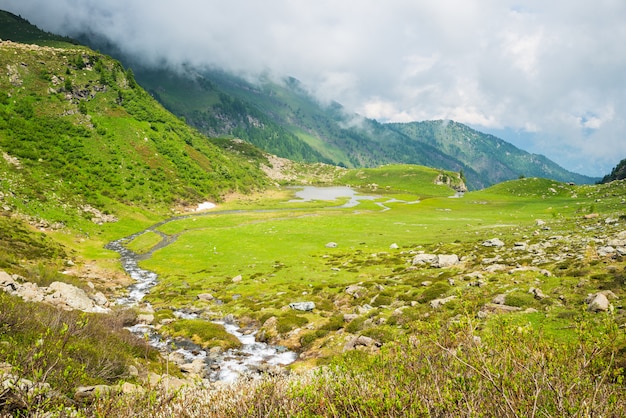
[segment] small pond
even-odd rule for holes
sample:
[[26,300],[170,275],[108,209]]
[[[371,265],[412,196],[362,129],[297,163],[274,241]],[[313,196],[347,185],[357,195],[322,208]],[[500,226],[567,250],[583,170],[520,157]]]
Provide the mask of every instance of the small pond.
[[362,201],[368,200],[371,201],[379,198],[382,196],[368,195],[361,195],[351,188],[346,186],[319,187],[315,186],[293,187],[297,190],[295,194],[298,199],[293,199],[288,202],[308,202],[316,200],[330,201],[342,198],[349,198],[348,202],[339,207],[346,208],[355,207]]

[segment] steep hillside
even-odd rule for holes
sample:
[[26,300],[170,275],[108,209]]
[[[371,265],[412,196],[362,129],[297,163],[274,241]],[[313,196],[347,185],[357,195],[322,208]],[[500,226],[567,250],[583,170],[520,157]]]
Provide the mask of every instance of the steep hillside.
[[229,147],[220,140],[218,146],[171,114],[136,84],[132,70],[125,70],[119,62],[83,47],[63,48],[44,47],[3,41],[0,45],[0,67],[7,71],[0,79],[0,162],[2,203],[5,208],[62,222],[68,206],[89,217],[95,209],[110,210],[110,204],[115,202],[133,206],[170,208],[175,205],[193,204],[208,199],[219,200],[223,194],[234,191],[249,191],[263,186],[266,180],[258,166],[263,160],[260,153],[227,151]]
[[607,183],[612,181],[626,179],[626,159],[623,159],[618,163],[616,167],[614,167],[611,173],[602,178],[599,183]]

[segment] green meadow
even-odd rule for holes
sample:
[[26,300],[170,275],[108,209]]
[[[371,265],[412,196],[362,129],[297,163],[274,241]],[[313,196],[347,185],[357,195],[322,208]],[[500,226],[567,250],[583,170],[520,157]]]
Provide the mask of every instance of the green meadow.
[[[369,198],[352,207],[341,207],[348,198],[294,203],[295,189],[290,188],[258,200],[233,201],[206,212],[168,222],[157,228],[173,242],[153,253],[141,266],[158,273],[161,280],[146,298],[157,310],[190,309],[211,320],[230,314],[264,331],[269,340],[306,352],[319,362],[341,347],[348,335],[369,335],[385,343],[407,334],[421,321],[447,320],[461,314],[474,316],[498,294],[505,294],[505,303],[521,311],[509,315],[511,322],[541,330],[547,335],[567,341],[572,318],[579,314],[586,294],[610,288],[615,294],[622,294],[623,266],[607,268],[607,262],[594,255],[598,234],[618,233],[620,224],[605,224],[606,217],[623,221],[622,184],[607,186],[575,186],[542,179],[520,179],[457,197],[451,188],[433,183],[437,170],[404,166],[391,166],[365,170],[349,170],[333,183],[349,184]],[[413,257],[419,253],[456,254],[462,262],[444,269],[412,264]],[[147,231],[128,244],[138,252],[147,252],[162,239],[157,233]],[[297,312],[288,307],[291,302],[314,301],[313,312]],[[485,247],[482,242],[496,237],[506,243],[503,248]],[[434,310],[428,302],[453,296],[445,306]],[[540,300],[528,292],[531,287],[539,287],[548,297]],[[362,288],[359,295],[346,295],[346,288],[354,284]],[[542,247],[539,255],[520,249],[520,245]],[[276,317],[276,329],[264,325],[271,317]],[[580,275],[597,278],[581,285]],[[214,300],[199,300],[198,295],[210,293]],[[584,218],[592,212],[602,214],[602,218]],[[492,264],[506,266],[501,269],[486,269]],[[493,316],[483,321],[487,328]]]

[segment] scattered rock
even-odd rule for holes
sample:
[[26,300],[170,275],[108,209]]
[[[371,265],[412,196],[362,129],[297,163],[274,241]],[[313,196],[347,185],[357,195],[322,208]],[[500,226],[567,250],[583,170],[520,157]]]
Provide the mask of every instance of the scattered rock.
[[432,309],[437,309],[449,302],[457,298],[453,295],[448,297],[439,299],[435,299],[429,302]]
[[391,244],[389,248],[392,249],[399,249],[399,248],[398,244],[394,243],[392,244]]
[[354,338],[347,343],[344,347],[344,351],[356,349],[360,347],[369,348],[374,348],[372,347],[378,348],[382,346],[382,343],[371,338],[366,336],[361,335]]
[[521,308],[517,307],[500,304],[486,303],[481,310],[482,312],[491,313],[508,313],[517,312],[521,310]]
[[604,257],[615,254],[616,253],[616,249],[611,246],[602,246],[597,249],[597,252],[598,256],[603,257]]
[[77,388],[74,397],[75,399],[84,401],[91,400],[114,393],[116,390],[114,387],[106,385],[95,385],[93,386],[82,386]]
[[498,294],[492,299],[492,303],[499,305],[505,305],[506,299],[506,295],[504,294]]
[[351,285],[345,288],[345,292],[355,298],[355,299],[364,296],[367,291],[368,290],[364,287],[359,285]]
[[238,275],[234,277],[233,276],[232,281],[234,283],[238,283],[242,281],[242,275]]
[[326,248],[337,248],[338,246],[338,244],[334,242],[330,242],[325,245]]
[[535,299],[541,300],[547,298],[547,297],[539,288],[531,287],[528,292],[529,293],[533,295]]
[[431,254],[427,254],[421,253],[423,254],[418,254],[413,258],[412,263],[414,265],[418,265],[431,264],[437,261],[437,255]]
[[482,245],[486,247],[498,247],[496,248],[502,247],[505,245],[503,241],[502,241],[498,238],[493,238],[483,242]]
[[197,298],[202,301],[212,301],[214,300],[214,296],[211,294],[207,293],[197,294]]
[[459,264],[461,262],[460,261],[459,257],[455,254],[450,254],[452,255],[438,255],[437,257],[437,261],[431,265],[436,268],[445,268],[454,266]]
[[593,312],[607,312],[610,308],[610,303],[606,295],[602,293],[597,293],[589,296],[586,300],[588,307],[588,311]]
[[316,308],[315,307],[315,303],[313,302],[294,302],[289,304],[289,307],[295,310],[309,312],[307,311],[311,311]]

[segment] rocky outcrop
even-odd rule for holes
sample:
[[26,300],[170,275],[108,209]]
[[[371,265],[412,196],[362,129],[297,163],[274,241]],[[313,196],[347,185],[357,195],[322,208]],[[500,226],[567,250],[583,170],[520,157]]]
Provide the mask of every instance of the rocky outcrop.
[[107,299],[102,293],[98,292],[88,295],[84,290],[72,285],[61,282],[53,282],[47,287],[41,287],[34,283],[26,281],[24,278],[16,275],[10,275],[4,271],[0,271],[0,289],[8,293],[18,296],[27,301],[48,303],[66,310],[80,310],[85,312],[102,313],[109,311],[109,304]]

